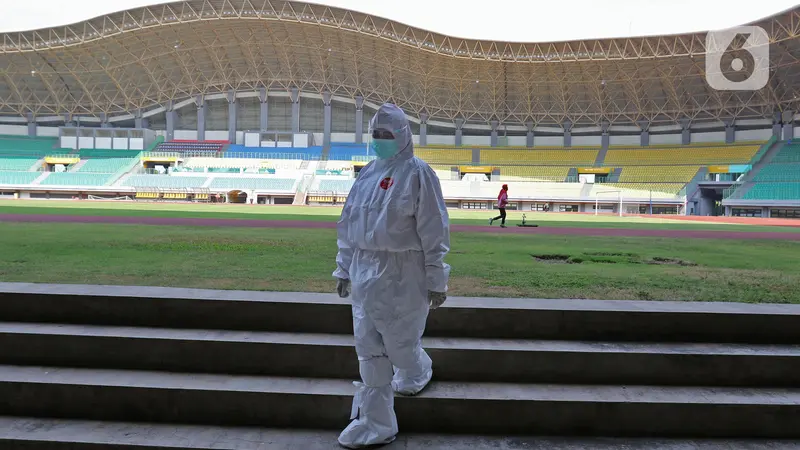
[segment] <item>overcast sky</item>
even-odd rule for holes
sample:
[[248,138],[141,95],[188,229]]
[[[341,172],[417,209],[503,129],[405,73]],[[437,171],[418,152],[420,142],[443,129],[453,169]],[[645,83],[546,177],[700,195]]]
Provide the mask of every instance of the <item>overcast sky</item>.
[[[797,4],[797,0],[596,0],[497,0],[471,2],[467,0],[416,0],[394,1],[366,0],[316,0],[315,2],[364,12],[388,18],[417,27],[457,37],[493,40],[539,42],[597,38],[655,35],[702,31],[724,28],[750,22],[793,7]],[[68,3],[63,0],[0,0],[2,11],[0,15],[0,32],[27,30],[69,24],[116,11],[166,2],[157,0],[76,0]]]

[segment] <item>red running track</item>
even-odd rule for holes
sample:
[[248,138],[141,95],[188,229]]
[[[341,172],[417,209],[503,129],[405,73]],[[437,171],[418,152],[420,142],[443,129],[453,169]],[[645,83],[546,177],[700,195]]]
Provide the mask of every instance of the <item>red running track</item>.
[[[763,232],[696,230],[666,230],[614,228],[550,227],[526,228],[513,226],[503,229],[497,227],[466,225],[451,225],[451,232],[483,232],[544,235],[582,236],[639,237],[693,238],[704,239],[764,239],[800,241],[800,232]],[[337,225],[333,222],[243,219],[196,218],[143,217],[129,216],[85,216],[26,214],[0,214],[0,222],[53,223],[129,224],[173,226],[247,227],[252,228],[287,228],[332,229]]]

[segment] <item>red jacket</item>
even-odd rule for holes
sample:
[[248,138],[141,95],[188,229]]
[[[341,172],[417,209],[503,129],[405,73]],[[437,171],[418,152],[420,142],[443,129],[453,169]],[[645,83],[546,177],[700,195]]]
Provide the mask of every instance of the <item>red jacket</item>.
[[508,198],[507,191],[503,190],[502,189],[498,197],[498,207],[500,208],[504,208],[508,203]]

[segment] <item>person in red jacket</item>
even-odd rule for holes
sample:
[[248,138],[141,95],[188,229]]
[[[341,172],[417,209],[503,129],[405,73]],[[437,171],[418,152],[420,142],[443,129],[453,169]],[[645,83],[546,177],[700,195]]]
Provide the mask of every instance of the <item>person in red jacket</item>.
[[508,185],[504,184],[498,196],[497,202],[500,215],[489,220],[489,224],[492,225],[495,220],[501,220],[501,227],[506,228],[505,224],[506,216],[506,207],[508,203]]

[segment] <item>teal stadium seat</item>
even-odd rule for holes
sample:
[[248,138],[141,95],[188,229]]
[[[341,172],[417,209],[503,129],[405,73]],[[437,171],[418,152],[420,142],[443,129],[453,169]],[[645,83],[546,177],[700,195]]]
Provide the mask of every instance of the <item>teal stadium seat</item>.
[[37,178],[41,175],[41,172],[20,172],[0,172],[0,185],[25,185],[30,184]]
[[[9,154],[9,152],[18,152],[22,154],[29,154],[34,153],[42,156],[46,152],[52,153],[54,149],[58,149],[58,138],[27,138],[4,136],[0,136],[0,154]],[[69,151],[68,149],[65,153]]]
[[319,186],[319,191],[322,192],[349,193],[354,183],[354,180],[343,180],[327,179],[325,180],[321,180]]
[[103,149],[82,149],[78,152],[81,159],[98,158],[134,158],[138,156],[140,152],[139,150],[125,150]]
[[795,144],[791,145],[785,145],[780,151],[772,160],[769,164],[790,163],[800,163],[800,145]]
[[746,200],[800,200],[800,182],[768,182],[755,184],[742,198]]
[[40,185],[55,186],[103,186],[108,182],[112,175],[107,173],[98,174],[98,173],[61,172],[60,172],[54,172],[49,174],[46,178],[39,182]]
[[778,164],[771,164],[764,166],[755,177],[753,181],[758,182],[800,182],[800,163]]
[[201,176],[182,176],[160,175],[133,175],[124,181],[122,185],[137,188],[153,188],[178,189],[201,188],[207,182],[207,177]]
[[248,189],[257,190],[280,191],[292,191],[295,183],[295,179],[279,178],[261,178],[239,177],[217,177],[211,182],[210,189]]
[[800,145],[785,145],[771,161],[760,170],[753,179],[754,185],[741,198],[748,200],[800,200]]
[[132,158],[99,158],[97,159],[88,159],[75,171],[82,173],[106,173],[113,174],[131,164],[135,160]]
[[26,171],[30,170],[39,159],[37,158],[15,157],[6,157],[4,154],[0,159],[0,170],[5,171]]

